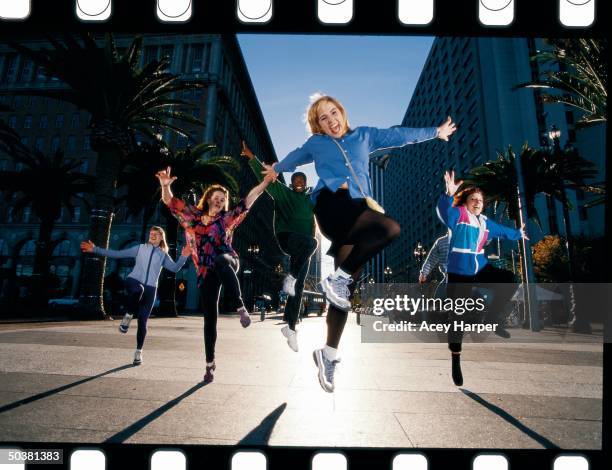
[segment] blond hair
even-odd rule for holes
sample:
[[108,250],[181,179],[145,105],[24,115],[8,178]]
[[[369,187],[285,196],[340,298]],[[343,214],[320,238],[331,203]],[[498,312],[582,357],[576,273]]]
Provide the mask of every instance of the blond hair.
[[350,128],[345,109],[337,99],[327,95],[322,95],[317,93],[311,96],[311,100],[314,98],[307,111],[307,118],[308,130],[313,134],[323,134],[324,132],[318,122],[318,116],[321,105],[326,102],[335,105],[341,113],[343,125],[343,129],[346,131]]
[[165,232],[163,228],[159,226],[152,226],[149,231],[155,231],[159,233],[162,239],[159,246],[165,253],[168,253],[168,245]]
[[205,190],[202,196],[197,205],[197,208],[202,211],[207,212],[209,208],[208,205],[208,201],[214,192],[222,192],[226,197],[224,209],[225,211],[229,210],[229,199],[230,197],[228,189],[223,186],[219,184],[212,184]]

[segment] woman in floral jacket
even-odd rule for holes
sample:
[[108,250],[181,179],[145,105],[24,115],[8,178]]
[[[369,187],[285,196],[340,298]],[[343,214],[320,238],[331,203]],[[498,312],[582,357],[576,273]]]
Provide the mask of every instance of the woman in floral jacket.
[[197,273],[201,305],[204,312],[204,339],[206,359],[206,371],[204,377],[205,382],[212,382],[215,369],[215,347],[217,336],[217,324],[219,296],[222,285],[233,301],[243,327],[248,327],[251,321],[242,299],[237,274],[239,267],[238,255],[232,247],[232,236],[234,231],[246,216],[249,209],[273,179],[268,176],[245,196],[234,209],[229,210],[229,191],[221,185],[212,185],[205,191],[197,206],[188,205],[180,199],[173,197],[170,187],[177,177],[171,175],[171,167],[156,173],[161,185],[163,201],[185,230],[187,241],[192,247],[192,257]]

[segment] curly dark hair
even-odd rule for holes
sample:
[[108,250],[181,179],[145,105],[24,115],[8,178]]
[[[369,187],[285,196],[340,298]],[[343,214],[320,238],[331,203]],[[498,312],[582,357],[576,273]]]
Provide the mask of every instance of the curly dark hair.
[[476,193],[480,193],[483,197],[484,200],[485,195],[481,188],[475,186],[471,186],[464,189],[455,195],[453,205],[455,207],[463,205],[466,203],[469,196]]

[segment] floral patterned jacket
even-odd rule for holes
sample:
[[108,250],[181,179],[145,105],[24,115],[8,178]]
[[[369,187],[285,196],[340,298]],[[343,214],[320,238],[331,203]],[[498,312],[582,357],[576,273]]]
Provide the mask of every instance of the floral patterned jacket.
[[217,255],[226,254],[237,255],[231,244],[234,231],[244,219],[249,211],[243,198],[234,209],[227,211],[222,211],[206,225],[202,220],[203,211],[192,205],[188,205],[180,199],[173,197],[168,205],[169,210],[177,219],[185,231],[186,239],[193,249],[192,256],[198,278],[203,279],[208,269],[212,268]]

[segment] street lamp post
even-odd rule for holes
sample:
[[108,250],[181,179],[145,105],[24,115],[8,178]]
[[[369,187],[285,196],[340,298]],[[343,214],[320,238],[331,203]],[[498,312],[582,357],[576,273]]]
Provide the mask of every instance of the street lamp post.
[[[573,318],[570,323],[574,332],[591,334],[591,327],[588,321],[576,314],[577,309],[574,289],[573,285],[575,272],[574,273],[575,254],[569,209],[568,199],[564,181],[561,181],[562,185],[562,206],[564,221],[564,225],[566,240],[566,249],[568,256],[568,272],[570,284],[570,310]],[[552,151],[557,155],[561,155],[560,141],[561,131],[553,124],[547,135],[552,143]]]
[[417,270],[417,273],[427,253],[427,251],[420,241],[419,241],[415,247],[413,251],[414,258],[415,262],[415,266]]
[[252,300],[254,297],[253,286],[254,264],[253,260],[260,251],[260,246],[256,245],[250,245],[247,249],[250,268],[248,273],[249,275],[249,295],[246,299]]
[[392,269],[388,266],[387,265],[384,271],[385,281],[385,283],[388,283],[392,274],[393,274]]
[[[537,309],[537,305],[536,289],[530,287],[535,285],[535,278],[533,270],[532,254],[528,241],[522,238],[519,242],[523,250],[522,271],[524,275],[523,293],[528,313],[530,326],[532,331],[540,331],[539,313]],[[517,194],[518,204],[519,222],[521,226],[526,225],[527,220],[524,176],[522,170],[522,163],[520,155],[516,155],[514,159],[516,175],[517,175]]]

